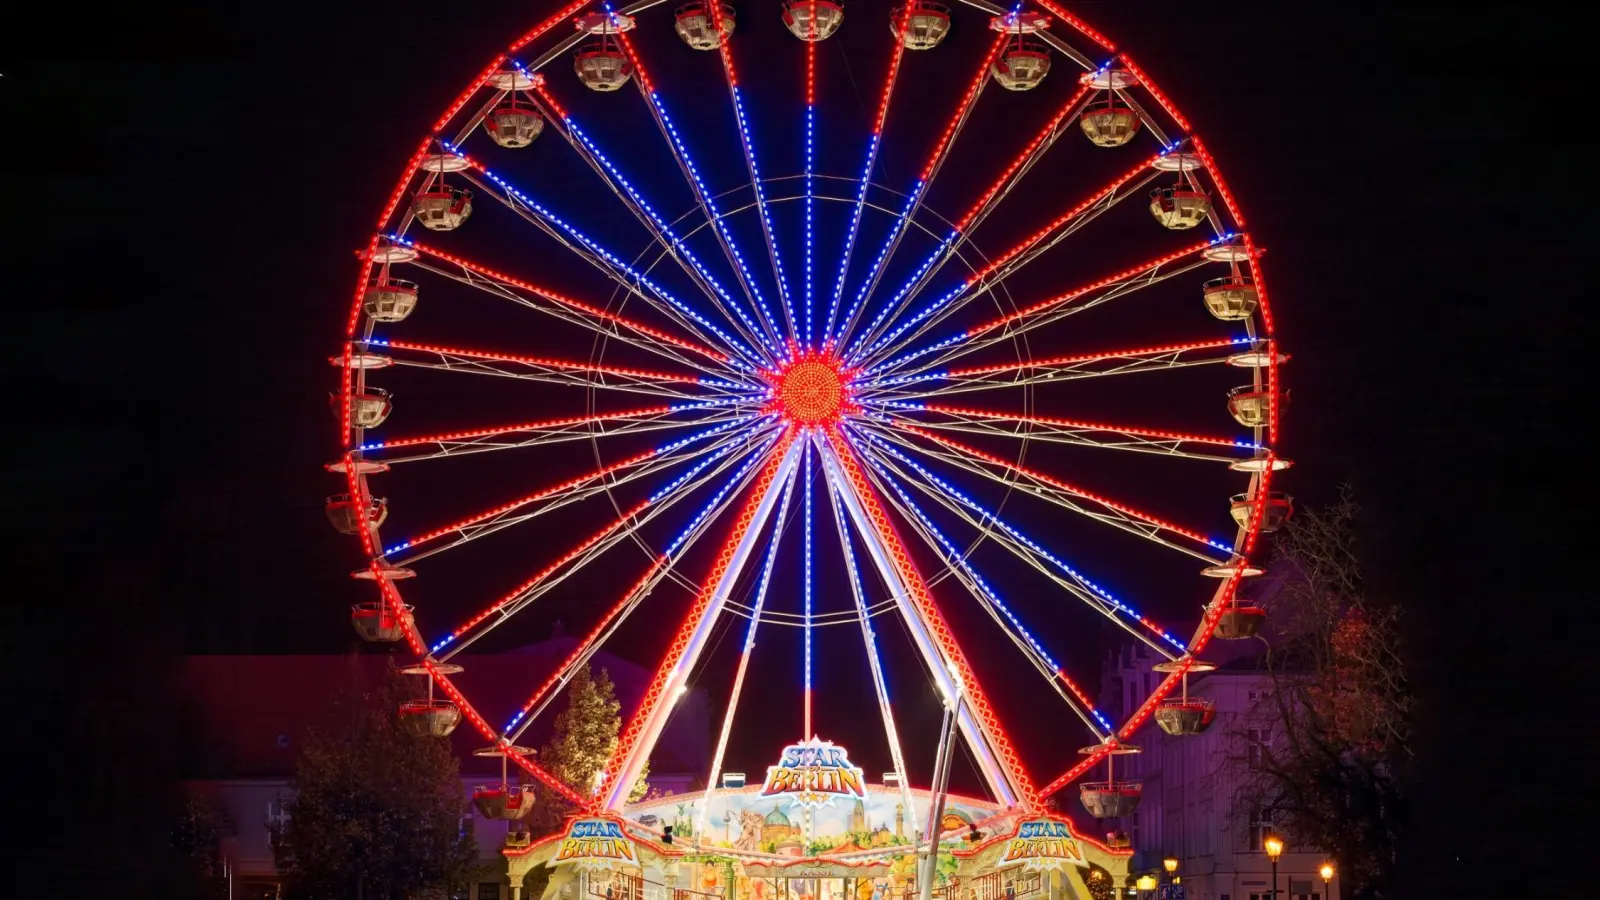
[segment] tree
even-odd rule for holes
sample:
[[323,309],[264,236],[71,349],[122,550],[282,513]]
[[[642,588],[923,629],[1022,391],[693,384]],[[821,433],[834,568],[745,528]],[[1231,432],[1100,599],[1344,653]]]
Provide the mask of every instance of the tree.
[[339,734],[313,730],[303,744],[292,785],[297,795],[287,804],[288,823],[275,838],[275,850],[290,898],[358,898],[362,900],[406,900],[467,882],[476,871],[476,844],[464,808],[459,767],[447,741],[413,736],[401,731],[395,716],[398,703],[406,694],[392,669],[377,690],[353,690],[345,702],[345,726]]
[[[621,705],[607,670],[602,668],[597,672],[587,665],[575,674],[565,692],[566,706],[554,721],[552,734],[536,756],[540,765],[580,793],[589,793],[598,788],[598,778],[619,743]],[[548,834],[558,829],[574,809],[564,798],[542,784],[536,786],[538,801],[529,819],[529,829],[535,836]],[[629,796],[630,801],[642,798],[647,790],[646,777],[649,769],[645,766]]]
[[172,830],[172,847],[183,864],[183,871],[188,877],[187,886],[190,896],[198,898],[213,898],[226,897],[227,891],[223,861],[220,850],[221,828],[214,804],[190,793],[184,797],[183,804]]
[[[566,706],[554,721],[550,738],[538,752],[538,762],[544,769],[581,793],[590,793],[598,787],[598,778],[618,745],[621,726],[620,705],[607,669],[601,668],[596,675],[591,666],[585,666],[574,675],[565,692]],[[535,836],[547,835],[558,830],[575,808],[563,797],[541,783],[535,783],[537,803],[528,818],[528,829]],[[546,867],[529,872],[524,891],[524,897],[540,897],[550,873]],[[643,798],[648,790],[646,763],[629,797],[630,802]]]
[[1243,720],[1237,743],[1245,748],[1246,788],[1237,799],[1242,810],[1265,810],[1291,843],[1320,848],[1336,859],[1347,895],[1366,900],[1386,897],[1406,810],[1406,778],[1413,755],[1409,746],[1411,697],[1400,653],[1397,606],[1376,603],[1365,593],[1357,559],[1354,521],[1360,509],[1345,486],[1338,502],[1322,510],[1304,510],[1277,534],[1271,568],[1285,576],[1279,591],[1266,602],[1280,631],[1264,658],[1273,688]]

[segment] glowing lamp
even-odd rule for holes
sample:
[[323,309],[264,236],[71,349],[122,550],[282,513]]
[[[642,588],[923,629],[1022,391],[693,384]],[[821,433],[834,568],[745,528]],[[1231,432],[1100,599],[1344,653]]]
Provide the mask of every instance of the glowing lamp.
[[1283,851],[1284,845],[1281,839],[1274,835],[1266,838],[1263,843],[1264,850],[1272,861],[1277,862]]
[[1152,875],[1146,874],[1138,877],[1136,884],[1137,889],[1141,891],[1154,891],[1157,887],[1157,879]]
[[1177,869],[1180,861],[1174,857],[1167,857],[1163,859],[1163,867],[1168,875],[1172,875]]
[[1327,885],[1335,873],[1335,869],[1331,862],[1326,862],[1319,868],[1319,873]]

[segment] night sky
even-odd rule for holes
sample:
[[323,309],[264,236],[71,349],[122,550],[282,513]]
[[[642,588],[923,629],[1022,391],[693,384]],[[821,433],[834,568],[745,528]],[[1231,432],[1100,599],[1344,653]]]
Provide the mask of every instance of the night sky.
[[[79,784],[128,822],[151,821],[172,775],[172,675],[183,652],[342,652],[351,645],[343,605],[360,597],[344,576],[360,560],[324,523],[320,498],[336,489],[321,467],[337,450],[326,404],[356,249],[419,135],[484,60],[553,5],[396,2],[380,6],[331,3],[141,11],[140,17],[11,33],[0,84],[13,134],[6,294],[9,398],[6,536],[14,551],[5,607],[17,695],[46,714],[18,735],[43,783]],[[1362,537],[1371,592],[1405,605],[1419,706],[1420,783],[1405,876],[1428,896],[1477,895],[1484,872],[1466,863],[1487,857],[1531,872],[1549,869],[1552,848],[1536,836],[1553,823],[1565,720],[1535,715],[1571,676],[1574,585],[1566,570],[1589,494],[1579,487],[1589,454],[1568,445],[1589,427],[1558,388],[1584,383],[1583,326],[1594,317],[1574,216],[1594,204],[1573,118],[1582,54],[1563,46],[1581,27],[1551,12],[1474,19],[1438,9],[1297,11],[1229,6],[1082,3],[1072,7],[1131,52],[1174,97],[1217,155],[1267,257],[1292,393],[1284,452],[1298,462],[1285,485],[1302,504],[1324,501],[1347,479],[1366,509]],[[855,73],[870,106],[881,66],[870,59]],[[558,95],[587,102],[557,62]],[[845,28],[881,30],[877,9]],[[890,156],[887,175],[904,180],[911,166]],[[1529,770],[1543,775],[1536,787],[1507,784]]]

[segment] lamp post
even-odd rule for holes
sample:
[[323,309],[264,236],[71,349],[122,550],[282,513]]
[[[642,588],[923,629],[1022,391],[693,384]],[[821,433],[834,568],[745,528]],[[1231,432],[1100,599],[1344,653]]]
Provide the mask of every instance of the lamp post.
[[1158,885],[1158,880],[1154,875],[1150,874],[1139,875],[1136,881],[1136,887],[1142,897],[1148,897],[1149,894],[1155,891]]
[[1271,900],[1276,900],[1277,888],[1277,870],[1278,862],[1284,848],[1282,840],[1275,835],[1270,835],[1263,841],[1263,846],[1271,861]]
[[1179,865],[1179,860],[1171,855],[1163,859],[1162,864],[1167,876],[1168,887],[1165,895],[1170,898],[1174,893],[1170,889],[1170,885],[1177,883],[1174,875]]
[[1320,868],[1319,873],[1325,882],[1324,900],[1331,900],[1331,880],[1335,873],[1335,868],[1331,861],[1325,861]]

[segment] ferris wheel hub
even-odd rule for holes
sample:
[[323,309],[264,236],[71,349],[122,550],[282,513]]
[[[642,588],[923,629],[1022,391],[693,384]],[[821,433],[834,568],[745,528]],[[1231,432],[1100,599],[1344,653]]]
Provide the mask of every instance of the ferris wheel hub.
[[786,419],[804,425],[826,425],[838,422],[849,409],[848,375],[841,361],[833,357],[803,356],[772,374],[772,390],[777,411]]

